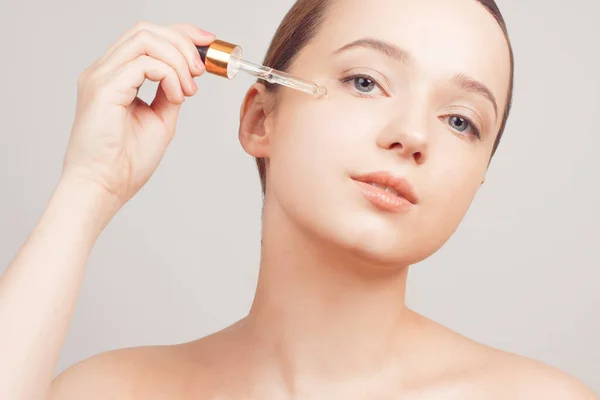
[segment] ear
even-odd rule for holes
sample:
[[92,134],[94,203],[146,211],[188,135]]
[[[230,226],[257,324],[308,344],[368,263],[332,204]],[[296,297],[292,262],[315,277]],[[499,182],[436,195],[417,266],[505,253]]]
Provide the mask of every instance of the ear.
[[271,131],[269,115],[272,110],[274,99],[274,94],[268,92],[263,84],[259,83],[255,83],[248,91],[241,106],[240,115],[239,139],[242,146],[249,155],[259,158],[268,158]]

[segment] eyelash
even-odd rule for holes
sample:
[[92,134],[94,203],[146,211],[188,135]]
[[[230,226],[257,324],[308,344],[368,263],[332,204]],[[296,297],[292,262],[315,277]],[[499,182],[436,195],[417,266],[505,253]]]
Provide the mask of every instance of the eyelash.
[[[351,82],[359,78],[367,79],[371,81],[384,93],[386,97],[390,97],[387,93],[379,83],[376,79],[369,75],[365,74],[354,74],[340,79],[341,83],[346,86]],[[466,121],[469,125],[473,131],[473,135],[480,139],[481,139],[480,128],[469,118],[463,115],[457,114],[445,115],[444,118],[454,117],[458,117]],[[377,97],[362,92],[356,91],[355,94],[360,97],[365,98],[373,98]]]
[[[383,88],[378,82],[376,79],[369,75],[365,74],[354,74],[341,79],[340,82],[345,85],[348,85],[348,83],[353,81],[356,79],[361,78],[369,80],[373,82],[381,91],[385,93],[386,97],[390,97],[387,93]],[[361,97],[368,98],[372,98],[377,96],[375,96],[369,95],[365,93],[359,92],[358,91],[357,95]]]

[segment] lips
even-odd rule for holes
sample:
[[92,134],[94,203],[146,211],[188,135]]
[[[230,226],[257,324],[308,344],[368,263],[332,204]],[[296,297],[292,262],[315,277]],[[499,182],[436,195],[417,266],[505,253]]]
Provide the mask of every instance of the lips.
[[390,194],[408,200],[411,204],[415,205],[418,203],[418,199],[411,184],[404,178],[397,176],[385,171],[381,171],[352,177],[356,181],[368,184],[385,191]]

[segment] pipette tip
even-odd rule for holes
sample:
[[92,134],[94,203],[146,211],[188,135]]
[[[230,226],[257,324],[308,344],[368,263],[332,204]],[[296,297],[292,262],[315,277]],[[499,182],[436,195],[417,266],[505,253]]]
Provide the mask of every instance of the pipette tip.
[[328,92],[326,87],[322,86],[317,86],[315,89],[314,94],[318,96],[323,96],[327,95]]

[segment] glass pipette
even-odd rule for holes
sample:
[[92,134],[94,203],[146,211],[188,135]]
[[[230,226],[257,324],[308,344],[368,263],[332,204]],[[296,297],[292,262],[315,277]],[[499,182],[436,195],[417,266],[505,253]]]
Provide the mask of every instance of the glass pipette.
[[210,46],[196,46],[206,67],[207,72],[230,79],[233,79],[241,71],[245,72],[271,83],[278,84],[310,94],[317,96],[323,96],[327,94],[327,88],[266,66],[252,63],[243,59],[243,52],[240,46],[219,40],[215,40]]

